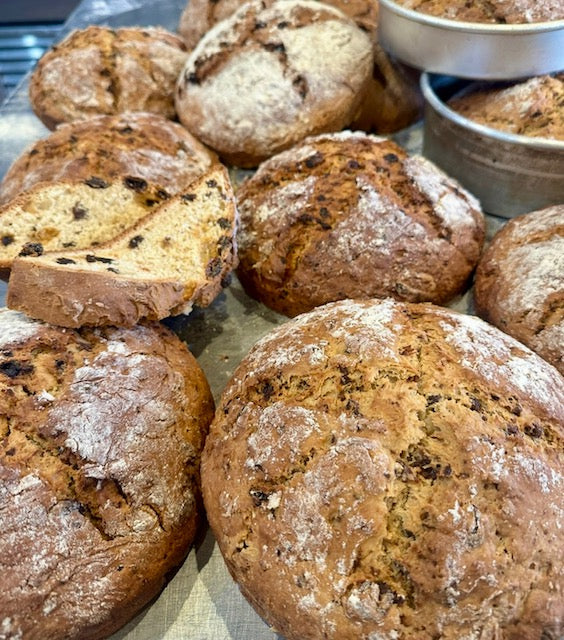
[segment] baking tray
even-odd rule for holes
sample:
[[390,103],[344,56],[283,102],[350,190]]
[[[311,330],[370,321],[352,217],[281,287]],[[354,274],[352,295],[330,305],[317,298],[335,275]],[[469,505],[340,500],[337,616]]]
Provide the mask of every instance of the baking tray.
[[[204,528],[184,563],[172,578],[162,593],[131,622],[110,638],[116,640],[282,640],[254,611],[241,594],[229,574],[211,532]],[[248,297],[234,277],[232,283],[207,309],[196,309],[188,316],[181,316],[165,321],[187,344],[207,376],[216,402],[237,364],[258,339],[287,319]],[[93,23],[115,26],[159,24],[174,31],[179,16],[185,4],[184,0],[147,0],[120,2],[116,0],[83,0],[67,24],[64,32]],[[27,98],[27,81],[24,81],[0,111],[0,177],[27,145],[49,133],[31,111]],[[395,135],[394,139],[411,152],[421,151],[422,127],[418,124]],[[470,293],[455,299],[450,307],[465,313],[471,309]],[[503,223],[503,219],[488,217],[488,233],[490,237]],[[5,284],[0,282],[0,306],[5,304]],[[245,174],[236,172],[233,179],[240,180]]]
[[467,90],[472,83],[424,73],[421,78],[421,88],[425,99],[423,153],[449,174],[456,178],[479,199],[484,210],[492,214],[505,217],[512,217],[564,202],[564,141],[525,136],[509,133],[476,123],[449,108],[445,102],[460,91]]
[[435,73],[475,79],[510,79],[564,70],[564,20],[526,24],[495,24],[463,22],[436,17],[408,9],[390,0],[380,0],[379,19],[379,39],[381,46],[403,62],[420,69]]

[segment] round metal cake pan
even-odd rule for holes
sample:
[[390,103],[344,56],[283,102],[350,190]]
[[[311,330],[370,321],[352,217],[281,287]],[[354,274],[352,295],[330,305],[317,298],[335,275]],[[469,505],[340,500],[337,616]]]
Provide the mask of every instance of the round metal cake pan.
[[448,81],[444,77],[423,73],[421,80],[421,86],[425,101],[425,110],[423,140],[423,154],[459,182],[479,199],[485,212],[507,218],[513,217],[556,204],[564,203],[564,141],[515,135],[475,123],[450,109],[445,102],[469,83],[462,81]]
[[430,72],[472,79],[485,79],[489,80],[510,79],[564,70],[564,20],[550,22],[519,24],[495,24],[462,22],[432,16],[405,8],[390,0],[380,0],[379,19],[379,39],[381,46],[400,60],[410,65]]

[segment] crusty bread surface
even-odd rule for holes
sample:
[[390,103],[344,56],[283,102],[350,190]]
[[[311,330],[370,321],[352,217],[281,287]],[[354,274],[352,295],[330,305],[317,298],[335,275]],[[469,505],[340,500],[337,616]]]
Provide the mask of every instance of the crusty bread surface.
[[162,589],[170,572],[181,563],[192,543],[202,516],[199,480],[199,457],[214,407],[208,384],[196,361],[177,337],[159,324],[130,329],[68,330],[33,321],[18,312],[0,309],[0,481],[0,569],[2,573],[0,636],[12,639],[85,640],[105,638],[127,622]]
[[186,59],[186,48],[181,38],[161,28],[143,27],[127,27],[115,29],[109,27],[92,25],[83,29],[73,31],[61,42],[55,45],[42,56],[31,75],[29,89],[30,102],[35,113],[49,129],[54,129],[58,124],[101,114],[109,115],[129,111],[147,111],[157,113],[169,118],[175,118],[174,99],[174,85]]
[[477,200],[423,157],[408,154],[392,141],[358,132],[345,131],[312,137],[262,163],[255,174],[242,184],[237,193],[241,221],[238,233],[239,278],[248,293],[280,313],[292,316],[329,301],[346,298],[389,296],[408,301],[446,302],[464,290],[479,258],[484,238],[485,221]]
[[521,341],[555,366],[564,376],[564,205],[557,205],[512,219],[497,233],[481,259],[477,269],[473,292],[476,311],[480,316]]
[[260,340],[235,371],[222,396],[202,455],[202,487],[208,519],[231,573],[257,612],[287,640],[457,640],[466,639],[533,640],[561,638],[564,631],[564,542],[562,535],[564,504],[564,380],[558,371],[524,346],[478,318],[427,304],[401,303],[387,300],[333,302],[284,324]]
[[131,326],[142,320],[158,320],[168,316],[188,312],[192,305],[207,306],[217,296],[236,262],[234,242],[236,211],[231,183],[226,169],[217,164],[185,192],[170,199],[114,240],[89,250],[45,253],[41,255],[20,256],[13,261],[8,287],[7,306],[23,311],[32,317],[67,327],[110,325]]
[[157,114],[142,112],[130,112],[113,116],[93,116],[86,119],[61,125],[48,136],[32,144],[12,163],[0,185],[0,203],[5,203],[39,182],[53,182],[69,179],[86,179],[96,176],[108,181],[129,176],[140,178],[158,184],[172,194],[178,193],[206,171],[218,158],[197,140],[182,126]]
[[259,0],[244,5],[228,18],[216,24],[201,40],[189,56],[177,85],[176,106],[179,119],[196,137],[216,151],[229,163],[248,168],[310,134],[343,129],[357,116],[371,77],[373,62],[372,44],[369,36],[355,24],[353,20],[334,7],[309,0],[281,0],[266,6]]

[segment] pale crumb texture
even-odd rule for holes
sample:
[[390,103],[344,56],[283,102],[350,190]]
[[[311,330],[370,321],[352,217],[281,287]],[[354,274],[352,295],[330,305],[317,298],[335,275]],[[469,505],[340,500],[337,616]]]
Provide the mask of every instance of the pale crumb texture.
[[186,312],[192,305],[207,306],[218,296],[236,263],[235,232],[237,214],[232,186],[226,169],[217,163],[186,190],[165,202],[112,240],[87,249],[72,251],[56,251],[18,256],[12,262],[6,305],[43,321],[67,327],[96,326],[132,326],[142,320],[156,320]]
[[141,178],[127,177],[109,182],[95,177],[80,181],[63,180],[52,183],[39,183],[0,208],[0,269],[10,269],[14,259],[22,253],[71,250],[93,247],[113,239],[134,225],[170,196],[164,189]]
[[145,112],[130,112],[111,116],[101,115],[61,125],[48,136],[32,144],[15,160],[6,173],[0,185],[0,203],[5,203],[39,182],[56,182],[62,180],[83,180],[95,177],[110,181],[128,176],[143,179],[159,185],[172,195],[180,192],[201,175],[217,160],[216,156],[190,134],[184,127],[158,114]]
[[213,149],[230,164],[250,167],[310,135],[326,131],[337,131],[348,125],[358,113],[372,73],[373,57],[371,39],[350,18],[334,7],[309,0],[282,0],[266,6],[259,0],[245,4],[230,17],[216,24],[201,40],[189,56],[177,85],[176,108],[180,121],[199,139]]
[[489,0],[437,0],[398,0],[398,4],[410,9],[438,17],[459,21],[482,23],[512,24],[546,22],[564,19],[564,5],[561,0],[497,0],[493,3]]
[[564,630],[563,522],[564,510],[564,382],[559,373],[530,350],[481,320],[428,304],[349,300],[328,304],[279,327],[258,342],[236,370],[223,395],[202,455],[202,486],[207,515],[229,569],[258,613],[288,640],[559,640]]
[[461,115],[477,123],[514,134],[558,140],[564,140],[564,73],[534,77],[522,82],[501,88],[478,88],[461,97],[450,100],[448,106]]
[[149,111],[170,118],[175,118],[174,97],[174,86],[187,57],[186,48],[181,38],[161,28],[142,28],[132,27],[117,29],[101,26],[91,25],[84,29],[71,32],[64,40],[47,51],[39,61],[30,78],[29,95],[32,109],[48,128],[53,129],[59,124],[103,114],[109,115],[131,111]]
[[330,301],[346,298],[392,297],[412,302],[427,301],[444,303],[463,291],[479,258],[484,236],[484,218],[477,200],[430,162],[420,156],[410,156],[392,141],[360,132],[343,131],[311,137],[262,163],[255,174],[242,184],[236,195],[241,219],[238,232],[239,264],[238,275],[247,292],[278,312],[293,316]]
[[477,269],[474,291],[475,305],[478,314],[504,331],[524,343],[552,364],[564,375],[564,204],[540,210],[513,219],[498,232],[483,256]]
[[194,358],[176,336],[160,325],[121,329],[72,331],[33,321],[16,312],[0,308],[0,509],[2,525],[0,532],[0,571],[3,577],[0,598],[0,637],[7,640],[30,638],[80,640],[106,637],[126,622],[163,587],[169,572],[182,561],[194,538],[200,518],[199,457],[213,412],[213,402],[207,382]]

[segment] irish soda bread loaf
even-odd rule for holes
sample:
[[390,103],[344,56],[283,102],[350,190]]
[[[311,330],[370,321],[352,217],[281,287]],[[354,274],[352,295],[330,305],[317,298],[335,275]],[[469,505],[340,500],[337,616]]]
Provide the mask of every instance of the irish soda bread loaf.
[[163,587],[167,574],[182,561],[194,538],[200,514],[199,457],[214,405],[202,371],[182,342],[160,325],[121,329],[70,331],[32,321],[19,313],[2,309],[0,313],[0,513],[0,570],[2,574],[0,636],[5,639],[80,640],[106,637],[126,622]]
[[173,95],[175,82],[186,60],[186,49],[181,38],[160,28],[138,28],[132,27],[117,29],[98,26],[89,26],[82,30],[74,31],[41,58],[30,78],[29,96],[33,110],[48,128],[53,129],[60,123],[84,118],[93,115],[122,113],[128,111],[147,111],[157,113],[169,118],[175,118]]
[[347,131],[313,137],[263,163],[255,174],[242,185],[237,194],[241,222],[238,234],[240,279],[247,292],[279,312],[292,316],[332,300],[357,297],[394,297],[402,300],[445,302],[463,290],[479,257],[484,235],[484,218],[477,201],[431,163],[420,156],[410,156],[396,144],[382,138]]
[[179,119],[198,138],[218,152],[228,162],[242,166],[251,166],[311,134],[341,129],[352,121],[357,114],[371,76],[373,61],[372,47],[369,36],[338,9],[312,0],[280,0],[267,6],[259,0],[244,5],[230,17],[214,26],[200,41],[189,57],[177,84],[176,107]]
[[156,114],[136,112],[109,116],[95,116],[60,126],[46,138],[38,141],[26,149],[13,163],[0,184],[0,203],[6,202],[39,182],[67,179],[85,179],[95,176],[107,180],[131,176],[144,179],[160,185],[171,194],[180,192],[195,179],[201,175],[217,160],[216,156],[195,139],[184,127]]
[[549,138],[564,141],[564,73],[553,76],[549,75],[534,77],[522,82],[503,87],[484,87],[479,85],[476,90],[449,101],[448,106],[455,111],[475,122],[507,132],[527,136]]
[[229,569],[258,613],[288,640],[559,640],[564,632],[564,541],[562,535],[564,504],[564,378],[530,350],[479,319],[429,305],[412,305],[388,301],[334,302],[285,324],[260,341],[238,367],[224,392],[202,455],[202,486],[207,515]]
[[564,374],[564,205],[559,205],[512,219],[498,232],[481,259],[477,269],[474,290],[475,307],[478,314],[504,331],[518,339],[554,365]]
[[9,281],[7,303],[9,307],[23,311],[32,317],[56,324],[70,327],[110,325],[131,326],[143,319],[156,320],[188,311],[192,305],[207,306],[218,295],[236,261],[234,242],[236,212],[231,184],[226,170],[219,164],[191,185],[189,190],[169,200],[114,240],[89,250],[45,253],[31,252],[14,260]]
[[64,181],[38,184],[0,208],[0,269],[10,269],[13,260],[22,250],[36,252],[40,242],[42,251],[50,251],[86,248],[111,240],[140,220],[156,206],[170,197],[165,190],[142,179],[130,176],[110,182],[94,176],[81,181]]
[[[396,131],[410,124],[421,115],[423,100],[419,88],[417,75],[391,59],[379,45],[377,32],[378,18],[378,4],[376,0],[330,0],[327,4],[333,5],[355,21],[358,26],[369,34],[372,40],[374,59],[372,77],[368,84],[367,92],[362,104],[359,115],[351,125],[356,128],[379,133],[386,133]],[[180,18],[178,29],[189,49],[193,49],[205,33],[218,22],[231,16],[246,0],[189,0]],[[264,4],[272,4],[273,0],[263,1]]]
[[493,2],[487,0],[398,0],[398,3],[409,9],[443,18],[465,22],[509,24],[530,23],[559,20],[564,19],[564,5],[561,0],[497,0]]

